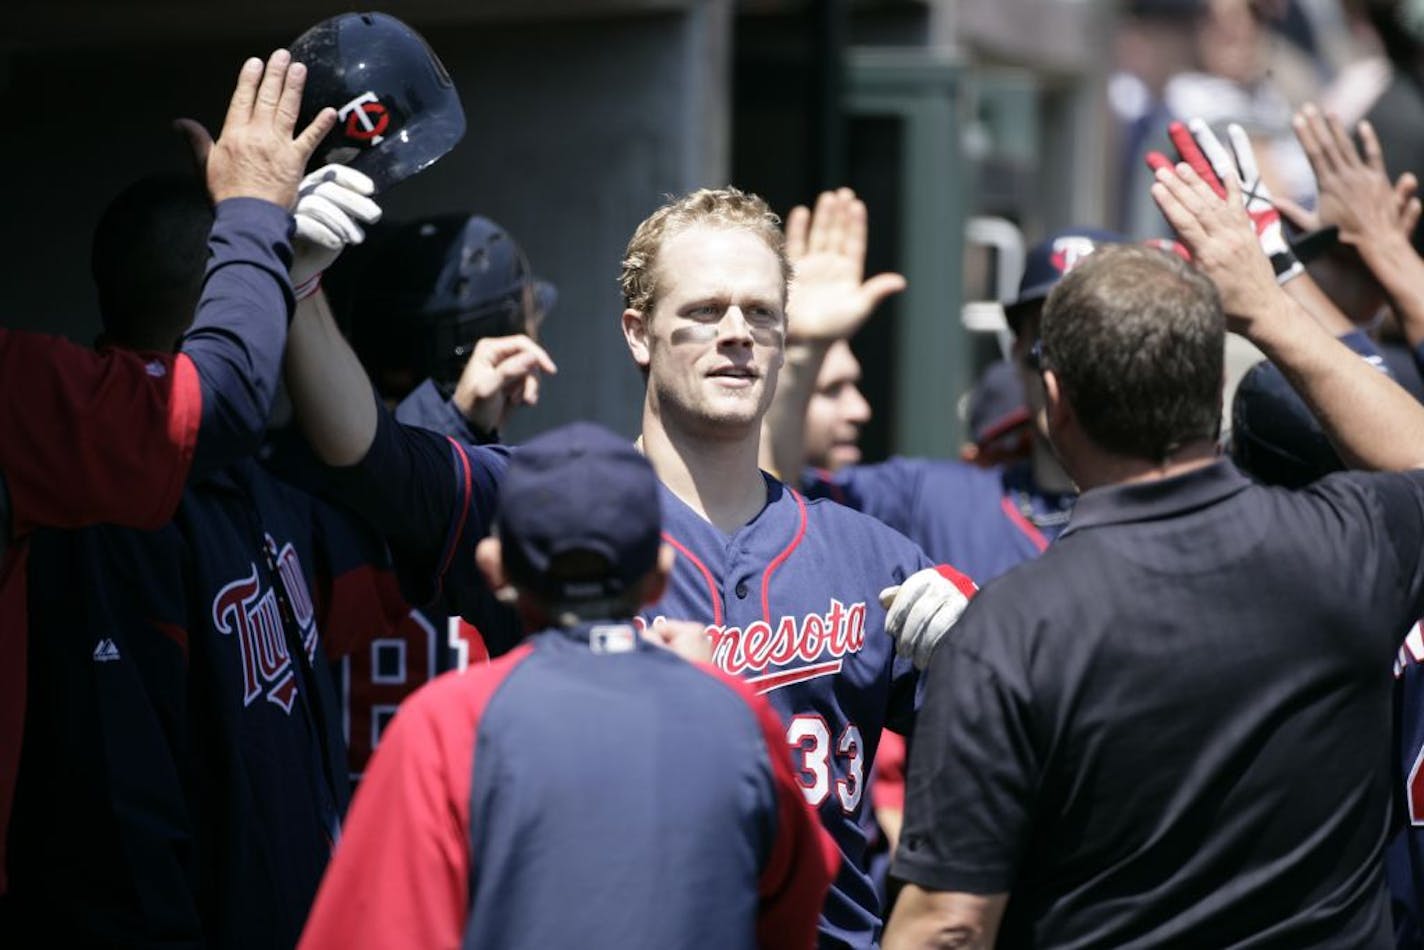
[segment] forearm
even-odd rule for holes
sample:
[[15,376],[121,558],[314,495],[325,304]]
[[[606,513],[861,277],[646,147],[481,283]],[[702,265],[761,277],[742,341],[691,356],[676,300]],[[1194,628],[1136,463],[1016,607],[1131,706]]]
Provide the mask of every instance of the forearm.
[[1362,258],[1389,298],[1405,336],[1411,347],[1417,350],[1424,345],[1424,263],[1406,238],[1402,234],[1389,233],[1371,241],[1360,244],[1358,248]]
[[901,892],[889,920],[882,943],[883,950],[990,950],[994,945],[1007,895],[980,895],[931,891],[908,883]]
[[1246,334],[1280,369],[1309,406],[1346,463],[1357,468],[1398,471],[1424,466],[1424,408],[1392,379],[1363,360],[1310,319],[1288,298],[1278,297],[1278,304],[1252,321]]
[[1325,293],[1308,273],[1303,273],[1282,285],[1287,295],[1298,304],[1323,328],[1333,336],[1340,337],[1356,328],[1347,315],[1343,313]]
[[251,452],[260,441],[277,387],[293,298],[288,273],[292,257],[290,241],[291,217],[282,207],[253,198],[235,198],[219,203],[209,241],[210,258],[195,320],[183,340],[179,351],[191,361],[199,382],[201,413],[192,469],[198,474],[211,471]]
[[831,343],[824,341],[788,343],[784,365],[780,371],[773,400],[763,420],[761,444],[761,466],[791,485],[798,484],[805,461],[805,419],[818,376]]
[[363,459],[369,450],[377,430],[377,412],[372,387],[361,364],[336,325],[323,292],[317,293],[298,304],[289,335],[286,362],[286,379],[296,417],[316,456],[329,466],[350,467]]

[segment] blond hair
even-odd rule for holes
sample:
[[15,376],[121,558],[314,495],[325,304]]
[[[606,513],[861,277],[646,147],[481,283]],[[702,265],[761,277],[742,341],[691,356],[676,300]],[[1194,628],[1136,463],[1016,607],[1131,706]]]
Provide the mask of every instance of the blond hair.
[[679,198],[670,200],[655,211],[639,225],[629,242],[621,266],[620,285],[627,308],[650,314],[656,302],[658,253],[666,239],[693,226],[702,225],[730,229],[744,229],[763,239],[776,256],[783,276],[783,302],[792,270],[785,251],[785,241],[780,219],[759,196],[731,187],[718,189],[699,189]]

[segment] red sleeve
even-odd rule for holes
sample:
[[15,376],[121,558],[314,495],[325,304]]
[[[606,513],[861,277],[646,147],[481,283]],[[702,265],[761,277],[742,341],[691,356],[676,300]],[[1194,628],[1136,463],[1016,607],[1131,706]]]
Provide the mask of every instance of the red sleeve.
[[384,734],[356,794],[332,862],[322,882],[299,945],[302,950],[406,947],[459,948],[463,935],[469,902],[470,828],[469,805],[477,730],[482,712],[508,672],[530,652],[526,644],[495,662],[464,673],[448,673],[415,693],[403,705]]
[[905,796],[906,741],[902,736],[888,729],[882,731],[874,762],[873,780],[871,787],[872,802],[875,809],[887,808],[903,811]]
[[828,890],[840,867],[839,847],[808,804],[794,775],[785,737],[785,727],[773,709],[744,682],[711,666],[699,664],[736,690],[756,714],[769,757],[777,801],[776,838],[758,881],[759,903],[757,926],[759,948],[793,948],[805,950],[816,946],[818,919]]
[[38,526],[72,528],[103,521],[153,530],[172,517],[192,461],[201,415],[201,391],[195,367],[186,356],[146,355],[115,351],[96,353],[51,336],[0,329],[0,470],[7,482],[13,510],[12,534],[17,537]]

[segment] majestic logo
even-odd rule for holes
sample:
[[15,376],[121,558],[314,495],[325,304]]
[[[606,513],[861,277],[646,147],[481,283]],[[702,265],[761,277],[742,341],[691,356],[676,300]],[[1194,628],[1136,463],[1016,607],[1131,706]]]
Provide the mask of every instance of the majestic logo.
[[[827,614],[806,614],[800,618],[783,615],[774,628],[766,621],[755,621],[743,628],[708,624],[706,631],[713,644],[713,662],[725,672],[742,677],[762,694],[794,683],[840,673],[846,656],[860,652],[865,642],[866,605],[863,601],[848,606],[832,598]],[[634,621],[641,632],[649,626],[641,617]],[[767,672],[769,667],[780,667],[795,663],[793,668]],[[653,627],[666,621],[660,615],[651,622]]]
[[1066,275],[1097,249],[1097,244],[1091,239],[1080,236],[1065,236],[1054,240],[1050,260],[1053,267],[1062,275]]
[[350,139],[375,145],[381,142],[390,122],[390,114],[374,92],[368,91],[352,99],[338,110],[338,118],[345,123],[344,134]]
[[97,644],[92,654],[94,662],[112,662],[117,661],[121,658],[120,653],[116,645],[112,639],[101,639]]
[[[212,617],[215,628],[223,635],[236,636],[239,645],[243,678],[243,705],[250,705],[265,692],[267,700],[290,714],[297,687],[277,592],[265,582],[256,564],[252,564],[248,576],[228,584],[219,591],[212,603]],[[278,549],[270,534],[265,541],[276,553],[277,576],[308,659],[314,660],[317,636],[313,604],[297,554],[290,543]]]

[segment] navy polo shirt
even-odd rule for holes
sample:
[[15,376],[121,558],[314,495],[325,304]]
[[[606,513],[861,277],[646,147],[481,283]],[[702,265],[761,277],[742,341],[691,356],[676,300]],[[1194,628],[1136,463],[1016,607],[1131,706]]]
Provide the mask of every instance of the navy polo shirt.
[[905,828],[892,872],[929,890],[1010,895],[999,946],[1391,946],[1382,859],[1390,808],[1391,663],[1403,634],[1424,607],[1424,474],[1338,473],[1297,492],[1256,486],[1222,459],[1174,478],[1083,493],[1066,530],[1047,551],[983,588],[931,660],[910,761]]

